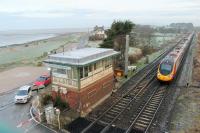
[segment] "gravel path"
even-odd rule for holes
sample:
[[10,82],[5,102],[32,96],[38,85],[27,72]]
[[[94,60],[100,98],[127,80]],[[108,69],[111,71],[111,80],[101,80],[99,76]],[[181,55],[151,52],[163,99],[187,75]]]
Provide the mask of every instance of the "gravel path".
[[[194,84],[195,79],[191,77],[197,72],[198,72],[199,68],[197,69],[193,69],[196,68],[195,64],[196,64],[193,60],[193,58],[195,62],[195,59],[200,57],[200,53],[198,52],[200,48],[200,46],[198,45],[194,45],[196,44],[196,40],[195,40],[193,45],[190,50],[188,54],[188,58],[183,69],[181,78],[179,81],[180,90],[180,94],[177,98],[172,114],[170,123],[169,127],[170,127],[169,131],[173,133],[199,133],[200,131],[200,101],[200,90],[197,85],[198,84]],[[187,84],[185,83],[189,83],[189,87],[182,87],[186,85]]]

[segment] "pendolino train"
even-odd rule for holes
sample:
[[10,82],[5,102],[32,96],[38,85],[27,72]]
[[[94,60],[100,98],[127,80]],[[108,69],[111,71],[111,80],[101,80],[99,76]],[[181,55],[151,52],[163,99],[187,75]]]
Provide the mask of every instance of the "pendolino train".
[[180,67],[181,63],[181,61],[185,52],[188,47],[188,46],[192,40],[194,33],[191,34],[187,34],[179,43],[161,62],[158,67],[157,75],[157,79],[160,81],[165,82],[169,82],[173,80],[176,75],[177,71]]

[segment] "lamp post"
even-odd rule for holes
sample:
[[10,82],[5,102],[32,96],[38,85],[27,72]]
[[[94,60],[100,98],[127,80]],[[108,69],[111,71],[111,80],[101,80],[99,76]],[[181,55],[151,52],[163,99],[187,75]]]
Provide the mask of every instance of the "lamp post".
[[[53,78],[52,77],[52,69],[53,68],[49,67],[47,69],[49,72],[51,81],[51,83]],[[50,84],[51,86],[49,87],[52,87],[52,84]]]
[[48,67],[47,70],[48,70],[50,74],[50,78],[52,75],[52,71],[51,67]]

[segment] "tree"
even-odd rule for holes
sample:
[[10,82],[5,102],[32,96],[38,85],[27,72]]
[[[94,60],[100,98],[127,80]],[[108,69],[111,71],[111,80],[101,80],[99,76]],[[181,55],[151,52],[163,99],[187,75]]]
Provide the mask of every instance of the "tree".
[[139,29],[138,33],[141,35],[139,35],[141,39],[142,38],[146,40],[148,45],[151,45],[151,41],[154,31],[153,27],[152,29],[151,26],[147,25],[142,25],[144,26],[139,26],[138,30]]
[[111,28],[106,31],[107,37],[103,42],[104,43],[100,44],[100,47],[105,48],[113,48],[114,44],[114,41],[121,36],[125,36],[126,34],[130,34],[130,33],[134,27],[135,25],[135,24],[128,20],[124,21],[114,21],[111,26]]
[[124,21],[114,21],[111,26],[111,28],[106,31],[107,37],[100,46],[100,47],[105,48],[112,48],[117,51],[120,51],[120,54],[118,59],[114,66],[116,66],[121,69],[124,70],[125,68],[125,60],[126,38],[125,38],[127,34],[131,34],[130,33],[133,29],[135,26],[135,24],[128,20]]

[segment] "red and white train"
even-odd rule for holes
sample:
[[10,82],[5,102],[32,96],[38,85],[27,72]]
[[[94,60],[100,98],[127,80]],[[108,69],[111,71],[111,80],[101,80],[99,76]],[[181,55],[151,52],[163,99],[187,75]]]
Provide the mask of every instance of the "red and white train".
[[157,78],[159,81],[168,82],[172,81],[176,75],[177,71],[180,67],[182,59],[183,59],[183,55],[184,55],[186,50],[190,44],[193,38],[194,34],[195,33],[190,33],[192,34],[187,34],[175,48],[163,59],[159,65],[157,73]]

